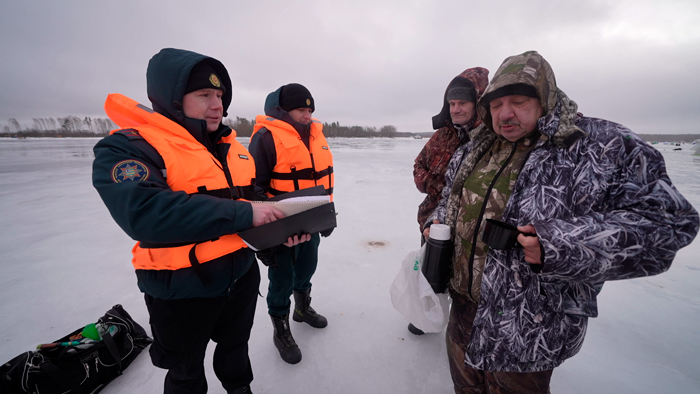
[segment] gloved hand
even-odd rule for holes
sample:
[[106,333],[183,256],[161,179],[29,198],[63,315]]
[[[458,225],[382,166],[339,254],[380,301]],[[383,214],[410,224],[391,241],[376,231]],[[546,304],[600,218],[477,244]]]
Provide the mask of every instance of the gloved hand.
[[331,228],[331,229],[319,232],[322,237],[326,237],[330,236],[334,229],[335,228]]
[[277,268],[278,264],[277,265],[276,252],[277,247],[272,247],[270,248],[264,249],[256,252],[256,257],[266,266],[270,268]]

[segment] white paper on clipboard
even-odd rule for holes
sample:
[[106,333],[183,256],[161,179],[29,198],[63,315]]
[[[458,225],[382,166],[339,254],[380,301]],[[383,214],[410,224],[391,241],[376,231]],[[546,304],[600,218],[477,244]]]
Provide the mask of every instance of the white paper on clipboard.
[[254,204],[265,204],[270,205],[283,212],[287,217],[325,204],[330,203],[330,196],[326,195],[322,196],[312,196],[294,197],[278,201],[250,201]]

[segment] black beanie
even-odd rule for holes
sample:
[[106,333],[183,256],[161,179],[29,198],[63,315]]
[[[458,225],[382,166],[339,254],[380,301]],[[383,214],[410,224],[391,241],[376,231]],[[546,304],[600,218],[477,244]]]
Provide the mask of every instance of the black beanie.
[[201,61],[192,68],[184,93],[187,94],[200,89],[217,89],[225,92],[226,88],[212,66],[206,61]]
[[279,102],[281,108],[285,111],[289,112],[289,111],[300,108],[309,108],[313,111],[315,111],[315,107],[314,100],[309,90],[301,84],[293,83],[281,87]]
[[483,96],[480,102],[482,106],[488,109],[489,105],[492,100],[506,96],[513,95],[519,95],[539,99],[536,88],[534,86],[521,83],[516,84],[507,85],[493,91]]
[[455,100],[463,100],[472,102],[476,103],[476,90],[473,83],[469,80],[465,78],[456,78],[453,82],[448,89],[446,96],[446,101]]

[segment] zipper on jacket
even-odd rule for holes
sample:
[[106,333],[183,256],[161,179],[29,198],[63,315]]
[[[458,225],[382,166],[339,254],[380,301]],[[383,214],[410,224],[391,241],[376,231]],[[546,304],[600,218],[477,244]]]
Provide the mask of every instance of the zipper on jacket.
[[468,295],[473,298],[472,292],[474,260],[475,253],[480,227],[490,194],[490,193],[500,176],[515,154],[517,146],[517,142],[512,142],[512,150],[490,184],[485,195],[484,202],[480,211],[476,224],[472,242],[472,245],[468,262],[469,277],[468,286]]
[[227,160],[222,160],[224,161],[219,160],[218,157],[212,156],[212,159],[215,164],[224,172],[229,188],[233,188],[233,184],[232,180],[228,166]]
[[233,188],[233,184],[231,175],[229,169],[227,160],[225,160],[221,162],[223,171],[224,171],[227,182],[230,188]]
[[[230,150],[230,144],[227,150],[225,147],[221,146],[221,150],[219,144],[217,144],[217,149],[215,149],[216,155],[216,159],[220,162],[221,166],[220,168],[222,169],[225,175],[229,188],[233,188],[234,187],[228,164],[228,159],[227,161],[228,154]],[[222,158],[218,156],[224,156]]]
[[313,172],[314,184],[316,186],[318,185],[317,180],[315,175],[316,173],[315,163],[314,161],[313,154],[310,152],[309,151],[311,163]]

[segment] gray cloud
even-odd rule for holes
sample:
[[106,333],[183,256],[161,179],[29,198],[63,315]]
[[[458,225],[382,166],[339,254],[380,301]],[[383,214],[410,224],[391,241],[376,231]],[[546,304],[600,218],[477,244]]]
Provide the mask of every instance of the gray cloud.
[[261,112],[266,94],[291,81],[308,86],[317,101],[316,116],[321,120],[369,126],[396,125],[400,131],[430,131],[430,117],[439,111],[445,86],[450,79],[467,67],[482,66],[494,72],[505,57],[535,48],[552,64],[559,84],[587,115],[609,119],[626,125],[640,133],[699,133],[700,76],[695,72],[700,64],[700,30],[694,22],[700,15],[700,5],[689,1],[619,1],[612,5],[604,1],[563,2],[502,0],[479,4],[461,1],[321,1],[294,2],[261,0],[253,3],[222,1],[166,1],[142,2],[131,0],[116,2],[88,1],[57,2],[45,1],[3,2],[0,6],[0,127],[9,116],[27,121],[33,117],[82,116],[103,116],[102,105],[108,93],[119,92],[145,103],[145,68],[150,57],[163,47],[185,48],[220,59],[229,69],[234,85],[234,98],[229,115],[250,118]]

